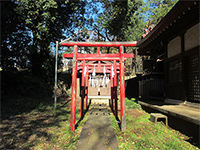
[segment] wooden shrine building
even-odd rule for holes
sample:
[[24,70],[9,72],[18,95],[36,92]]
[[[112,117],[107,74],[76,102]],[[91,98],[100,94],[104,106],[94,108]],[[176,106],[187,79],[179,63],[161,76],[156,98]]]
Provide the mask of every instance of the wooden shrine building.
[[200,101],[200,59],[199,61],[200,53],[200,21],[199,14],[200,10],[199,8],[200,4],[199,1],[183,1],[179,0],[176,4],[166,16],[155,26],[151,32],[146,35],[142,40],[138,42],[137,46],[139,47],[139,55],[146,56],[146,59],[144,59],[143,65],[145,72],[140,83],[140,94],[141,98],[148,100],[161,100],[170,101],[176,103],[192,103],[196,106]]

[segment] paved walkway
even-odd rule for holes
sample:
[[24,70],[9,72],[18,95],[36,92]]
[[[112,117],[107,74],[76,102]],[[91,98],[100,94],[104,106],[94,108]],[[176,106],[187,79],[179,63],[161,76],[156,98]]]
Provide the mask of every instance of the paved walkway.
[[78,146],[78,150],[102,150],[107,149],[116,150],[118,149],[118,145],[116,137],[114,133],[114,129],[113,129],[111,120],[109,115],[108,112],[106,104],[93,104],[91,109],[89,113],[90,113],[89,117],[84,126],[81,133],[79,142]]

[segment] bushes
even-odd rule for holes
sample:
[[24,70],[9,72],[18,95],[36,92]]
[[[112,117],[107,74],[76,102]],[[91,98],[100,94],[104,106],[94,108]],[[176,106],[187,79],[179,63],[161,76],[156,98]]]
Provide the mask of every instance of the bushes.
[[[17,98],[18,97],[52,97],[54,93],[54,77],[44,79],[44,77],[40,77],[34,76],[27,70],[25,71],[17,71],[13,72],[7,71],[2,71],[1,74],[1,96],[3,100],[5,99],[9,99],[13,97]],[[60,92],[59,94],[64,95],[69,94],[68,91],[70,89],[71,85],[71,74],[60,74],[59,72],[58,77],[58,88]]]
[[20,71],[13,73],[15,72],[8,72],[2,71],[1,74],[2,81],[1,82],[1,89],[2,99],[5,99],[10,97],[10,96],[14,97],[13,96],[19,97],[17,96],[31,96],[48,95],[52,95],[53,89],[52,91],[53,86],[52,82],[46,82],[42,79],[41,78],[32,76],[28,71]]

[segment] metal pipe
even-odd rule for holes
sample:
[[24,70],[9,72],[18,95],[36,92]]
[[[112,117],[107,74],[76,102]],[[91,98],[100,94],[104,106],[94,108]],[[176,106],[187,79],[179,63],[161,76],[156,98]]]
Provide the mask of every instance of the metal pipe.
[[57,65],[58,51],[58,41],[56,41],[56,49],[55,54],[56,52],[55,57],[55,86],[54,99],[54,108],[56,108],[57,100]]

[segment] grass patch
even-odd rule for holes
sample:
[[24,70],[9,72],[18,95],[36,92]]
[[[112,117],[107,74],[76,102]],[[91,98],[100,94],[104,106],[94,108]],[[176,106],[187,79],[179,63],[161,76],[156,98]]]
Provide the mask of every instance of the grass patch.
[[[78,126],[75,132],[71,132],[70,125],[70,110],[71,104],[70,100],[66,101],[65,97],[64,99],[58,99],[57,108],[55,111],[53,104],[42,103],[36,108],[29,112],[24,112],[24,113],[11,116],[9,118],[2,121],[0,126],[1,132],[1,144],[0,149],[76,149],[77,145],[83,125],[86,122],[88,114],[86,114],[82,121],[80,121]],[[80,118],[80,111],[77,107],[76,116],[76,122],[78,122]],[[81,102],[77,101],[77,105]]]
[[127,129],[125,132],[121,132],[116,121],[115,117],[111,114],[111,118],[114,130],[115,133],[118,141],[118,148],[121,149],[128,149],[126,150],[133,149],[178,149],[176,150],[183,149],[187,150],[189,149],[193,150],[198,148],[185,141],[188,137],[182,134],[181,133],[170,128],[165,126],[164,124],[160,122],[156,125],[149,120],[150,116],[150,115],[141,109],[140,105],[136,103],[134,99],[128,100],[130,99],[126,99],[126,119]]
[[126,105],[128,109],[132,109],[131,108],[133,109],[138,108],[136,109],[141,109],[141,106],[139,105],[135,102],[137,100],[134,98],[129,99],[125,98],[127,99],[124,101],[126,101]]

